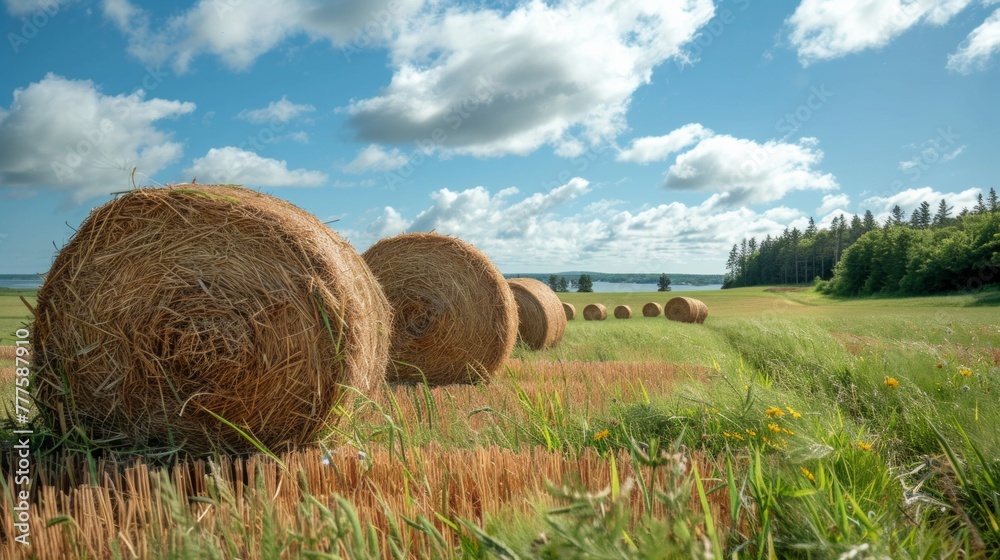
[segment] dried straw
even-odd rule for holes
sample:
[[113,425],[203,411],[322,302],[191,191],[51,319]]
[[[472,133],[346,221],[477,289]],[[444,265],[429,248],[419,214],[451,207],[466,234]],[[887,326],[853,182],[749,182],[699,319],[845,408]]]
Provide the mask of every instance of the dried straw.
[[574,320],[576,315],[576,311],[575,306],[570,303],[562,302],[563,309],[566,315],[567,320]]
[[563,338],[567,322],[566,314],[557,295],[549,286],[542,282],[531,278],[520,278],[508,280],[516,301],[519,321],[518,332],[520,339],[531,348],[537,350],[545,349],[557,345]]
[[607,319],[607,309],[603,304],[597,303],[587,305],[584,309],[584,318],[588,321],[602,321]]
[[667,318],[671,320],[690,323],[703,323],[708,314],[708,308],[704,303],[696,299],[685,297],[675,297],[668,301],[664,309],[664,313]]
[[516,341],[518,322],[514,296],[505,279],[488,258],[472,245],[456,238],[435,234],[411,233],[381,240],[366,251],[363,257],[375,275],[395,312],[387,377],[393,381],[419,381],[425,378],[432,385],[474,381],[490,378],[502,367]]
[[659,304],[655,302],[650,302],[643,305],[642,313],[644,317],[658,317],[663,311],[663,307]]
[[315,217],[282,200],[235,186],[176,185],[169,188],[134,190],[94,210],[56,258],[38,295],[32,342],[37,369],[36,394],[44,420],[60,435],[83,429],[89,439],[111,447],[145,451],[182,449],[192,453],[253,451],[256,447],[233,426],[270,448],[308,443],[328,427],[343,384],[368,392],[382,377],[388,358],[391,309],[358,252]]
[[630,319],[632,315],[632,311],[629,305],[617,305],[614,310],[614,315],[616,319]]

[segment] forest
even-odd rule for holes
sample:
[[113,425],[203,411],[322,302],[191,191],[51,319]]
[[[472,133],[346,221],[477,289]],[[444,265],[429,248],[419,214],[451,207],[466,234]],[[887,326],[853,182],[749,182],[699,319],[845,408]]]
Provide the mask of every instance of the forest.
[[943,199],[934,207],[926,200],[907,217],[897,204],[883,223],[878,223],[871,211],[847,219],[844,215],[837,216],[828,228],[818,228],[812,218],[804,232],[796,228],[787,229],[778,237],[751,238],[733,246],[728,257],[724,288],[764,285],[817,283],[820,292],[841,296],[886,295],[915,295],[974,289],[1000,281],[1000,204],[995,188],[986,197],[980,195],[974,208],[962,208],[958,213]]

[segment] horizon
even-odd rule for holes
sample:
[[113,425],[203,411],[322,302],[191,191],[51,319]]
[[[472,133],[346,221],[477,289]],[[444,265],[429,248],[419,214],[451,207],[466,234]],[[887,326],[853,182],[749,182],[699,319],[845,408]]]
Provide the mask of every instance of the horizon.
[[823,229],[837,216],[873,212],[880,224],[897,203],[907,215],[922,202],[946,201],[958,212],[997,184],[994,132],[999,128],[1000,7],[989,1],[938,0],[902,5],[896,0],[872,0],[863,19],[834,0],[807,0],[781,5],[735,0],[644,3],[383,0],[319,5],[305,1],[193,0],[179,5],[127,0],[4,0],[2,66],[11,70],[0,76],[0,274],[45,269],[90,211],[130,187],[134,169],[137,184],[236,183],[277,196],[315,214],[362,252],[379,238],[407,231],[434,231],[463,238],[483,251],[506,274],[540,274],[552,268],[723,275],[729,248],[744,238],[780,235],[785,228],[804,230],[810,217]]

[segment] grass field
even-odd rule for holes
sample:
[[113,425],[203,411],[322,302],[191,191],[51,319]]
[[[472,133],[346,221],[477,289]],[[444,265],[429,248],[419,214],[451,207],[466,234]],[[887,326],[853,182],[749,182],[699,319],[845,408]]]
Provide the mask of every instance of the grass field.
[[[991,388],[1000,380],[1000,327],[997,292],[928,298],[835,300],[808,290],[770,292],[749,289],[676,293],[704,300],[711,312],[704,326],[640,317],[644,302],[665,302],[672,294],[559,294],[579,311],[560,346],[540,353],[517,347],[504,375],[489,385],[430,388],[419,386],[388,387],[344,403],[340,421],[321,446],[278,455],[165,463],[163,458],[35,452],[32,549],[13,542],[12,502],[0,504],[0,557],[160,558],[385,557],[593,557],[902,558],[989,557],[1000,554],[1000,403]],[[0,338],[19,327],[26,313],[18,298],[0,294]],[[631,305],[633,319],[583,322],[584,304]],[[9,402],[13,371],[6,360],[0,369],[0,396]]]

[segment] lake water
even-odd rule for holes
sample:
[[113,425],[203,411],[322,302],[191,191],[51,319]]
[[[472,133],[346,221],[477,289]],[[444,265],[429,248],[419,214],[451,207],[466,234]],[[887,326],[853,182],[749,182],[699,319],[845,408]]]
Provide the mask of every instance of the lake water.
[[[604,282],[594,281],[593,285],[595,293],[620,292],[656,292],[657,288],[657,284],[621,283]],[[711,285],[698,286],[686,285],[671,285],[671,291],[674,292],[700,290],[716,290],[721,289],[722,284],[715,284]]]
[[0,275],[0,287],[16,289],[36,289],[40,287],[42,283],[41,277],[34,275]]

